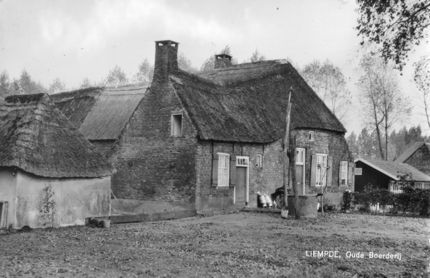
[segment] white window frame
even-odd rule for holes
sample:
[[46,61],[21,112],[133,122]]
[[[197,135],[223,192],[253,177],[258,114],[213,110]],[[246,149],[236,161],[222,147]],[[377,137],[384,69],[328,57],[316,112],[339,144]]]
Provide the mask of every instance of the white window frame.
[[[246,206],[249,202],[249,168],[250,170],[249,163],[249,157],[247,156],[236,156],[236,167],[245,167],[246,169],[246,194],[245,200]],[[234,201],[232,202],[236,203],[236,186],[234,189]]]
[[256,167],[258,168],[262,168],[263,166],[263,155],[261,154],[257,154],[256,159]]
[[295,164],[298,165],[305,165],[305,161],[306,159],[305,152],[306,154],[305,148],[296,148],[295,151]]
[[[171,116],[171,123],[170,127],[171,131],[171,136],[174,137],[181,137],[183,134],[183,121],[184,119],[182,111],[177,113],[172,113]],[[175,117],[177,116],[181,116],[181,122],[179,128],[179,130],[177,130],[175,122]]]
[[[348,183],[348,161],[341,161],[340,164],[340,177],[339,184],[341,185],[345,185],[345,187]],[[344,183],[341,182],[344,180]]]
[[[327,183],[327,170],[328,156],[327,154],[317,153],[316,155],[315,184],[316,187],[325,187]],[[322,159],[321,163],[319,161]]]
[[226,153],[217,153],[218,157],[218,182],[217,186],[220,187],[227,187],[229,186],[230,172],[230,155]]

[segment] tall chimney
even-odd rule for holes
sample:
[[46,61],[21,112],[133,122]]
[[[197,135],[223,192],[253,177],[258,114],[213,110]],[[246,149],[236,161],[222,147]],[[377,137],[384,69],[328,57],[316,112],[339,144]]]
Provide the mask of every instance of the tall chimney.
[[154,77],[154,81],[166,81],[168,76],[170,72],[178,71],[178,63],[177,59],[178,47],[178,43],[170,40],[164,40],[155,42],[156,48],[155,56]]
[[219,55],[215,55],[215,62],[214,67],[215,69],[220,68],[228,67],[232,65],[231,59],[232,61],[232,56],[231,56],[227,54],[217,54]]

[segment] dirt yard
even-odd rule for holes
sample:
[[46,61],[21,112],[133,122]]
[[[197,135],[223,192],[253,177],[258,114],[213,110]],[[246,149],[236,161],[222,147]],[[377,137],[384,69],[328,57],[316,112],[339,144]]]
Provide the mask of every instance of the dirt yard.
[[[110,229],[78,227],[49,230],[35,230],[28,232],[0,235],[0,277],[7,277],[269,277],[354,277],[391,277],[425,277],[426,269],[430,255],[430,219],[343,214],[331,214],[311,220],[285,220],[274,214],[239,213],[202,218],[197,217],[171,221],[112,225]],[[339,258],[327,258],[309,257],[313,251],[338,251]],[[389,253],[394,254],[401,253],[401,260],[396,259],[368,258],[371,251],[383,254]],[[348,252],[363,252],[365,258],[345,258]]]

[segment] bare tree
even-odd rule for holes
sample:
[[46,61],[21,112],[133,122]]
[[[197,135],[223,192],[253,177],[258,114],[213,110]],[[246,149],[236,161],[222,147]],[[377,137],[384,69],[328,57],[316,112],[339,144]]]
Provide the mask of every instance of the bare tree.
[[53,94],[53,93],[57,93],[65,90],[66,88],[64,82],[63,82],[58,78],[56,78],[50,85],[48,91],[48,93]]
[[[200,72],[205,72],[210,71],[214,69],[215,62],[215,53],[214,55],[212,55],[207,59],[205,61],[202,65],[200,69]],[[229,45],[227,45],[217,53],[216,54],[225,54],[232,56],[231,51],[231,49]],[[232,64],[236,64],[237,62],[233,57],[232,62]]]
[[92,86],[93,86],[90,80],[88,79],[90,78],[84,78],[80,86],[80,88],[88,88]]
[[180,53],[178,59],[178,64],[179,68],[188,72],[193,73],[197,72],[198,70],[193,67],[190,60],[182,53]]
[[327,60],[323,64],[318,61],[315,61],[305,66],[301,72],[303,77],[307,82],[315,91],[335,115],[341,120],[343,119],[347,112],[351,103],[351,94],[346,85],[346,80],[340,69]]
[[109,72],[109,73],[105,81],[106,86],[118,87],[119,86],[124,85],[128,83],[128,79],[124,71],[117,65]]
[[414,78],[415,82],[423,97],[424,108],[428,126],[430,127],[430,117],[429,113],[430,106],[429,108],[430,102],[430,57],[422,57],[419,62],[416,63],[415,66]]
[[153,77],[153,74],[154,70],[146,58],[145,58],[143,62],[139,65],[138,70],[138,72],[134,75],[133,80],[134,83],[140,83],[138,84],[148,85],[151,81]]
[[0,75],[0,98],[3,97],[7,96],[10,92],[10,83],[8,73],[5,71],[3,71]]
[[393,124],[401,118],[410,114],[411,109],[408,100],[402,96],[398,87],[397,77],[394,73],[393,68],[382,60],[376,57],[369,55],[365,55],[360,62],[360,66],[363,72],[359,80],[359,86],[362,91],[362,96],[365,104],[363,108],[367,111],[367,115],[372,125],[376,132],[380,157],[386,160],[388,159],[388,150],[389,132]]
[[252,54],[250,58],[250,62],[255,62],[262,61],[266,60],[265,56],[259,53],[257,49],[252,53]]

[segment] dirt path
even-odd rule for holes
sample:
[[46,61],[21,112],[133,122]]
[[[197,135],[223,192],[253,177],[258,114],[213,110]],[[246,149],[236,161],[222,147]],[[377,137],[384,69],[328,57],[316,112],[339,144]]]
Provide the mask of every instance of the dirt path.
[[[312,220],[283,220],[278,215],[266,214],[240,213],[202,218],[197,217],[171,221],[160,222],[114,225],[109,229],[78,227],[50,230],[34,230],[28,233],[17,233],[0,236],[0,268],[2,277],[195,277],[263,277],[272,276],[295,277],[352,277],[355,273],[362,277],[423,277],[430,253],[430,219],[424,219],[362,215],[332,214]],[[306,251],[337,251],[341,258],[318,258],[306,256]],[[370,259],[367,254],[372,251],[383,254],[388,253],[394,254],[401,253],[401,260],[393,259]],[[348,251],[365,253],[365,258],[345,258]]]

